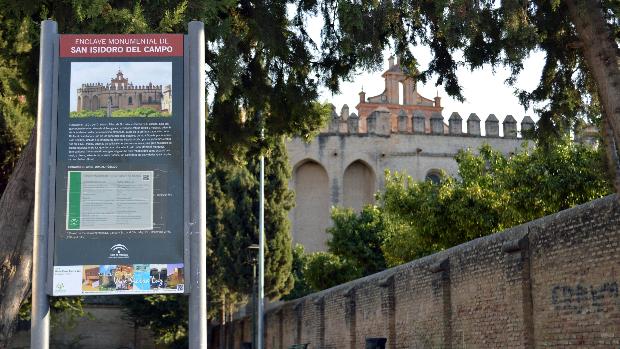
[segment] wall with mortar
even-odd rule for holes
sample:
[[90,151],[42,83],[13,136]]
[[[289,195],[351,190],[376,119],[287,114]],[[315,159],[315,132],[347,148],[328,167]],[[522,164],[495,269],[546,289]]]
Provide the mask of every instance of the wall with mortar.
[[[275,307],[266,313],[265,348],[284,349],[295,343],[310,343],[309,348],[365,348],[365,339],[372,337],[387,338],[386,348],[620,348],[620,207],[616,196],[609,196],[496,234],[481,238],[436,254]],[[227,325],[229,339],[226,348],[240,348],[242,342],[251,342],[250,318],[245,317]],[[218,327],[211,339],[211,348],[219,348]]]

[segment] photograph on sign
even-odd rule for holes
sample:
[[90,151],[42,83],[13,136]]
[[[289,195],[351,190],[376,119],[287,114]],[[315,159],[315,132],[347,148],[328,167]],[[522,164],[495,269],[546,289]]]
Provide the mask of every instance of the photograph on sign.
[[171,116],[172,106],[172,62],[128,62],[71,62],[71,109],[70,118],[99,117],[164,117]]
[[59,69],[54,219],[54,247],[51,289],[53,295],[83,295],[173,293],[184,293],[184,178],[183,35],[143,35],[61,35]]

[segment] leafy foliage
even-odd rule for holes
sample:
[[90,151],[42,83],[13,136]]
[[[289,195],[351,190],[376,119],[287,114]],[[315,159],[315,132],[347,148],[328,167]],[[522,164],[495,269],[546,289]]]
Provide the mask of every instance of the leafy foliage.
[[308,267],[309,256],[305,254],[303,245],[297,244],[293,250],[292,272],[294,283],[293,289],[286,295],[280,298],[285,301],[300,298],[315,291],[309,284],[305,277],[305,272]]
[[[248,152],[245,157],[246,166],[232,166],[222,163],[212,163],[208,172],[207,191],[208,202],[207,208],[209,239],[209,250],[208,273],[212,279],[220,280],[230,291],[247,294],[251,293],[252,277],[252,260],[256,252],[249,249],[250,244],[258,244],[258,224],[259,192],[258,184],[259,162],[258,148]],[[265,191],[266,195],[265,208],[266,257],[265,268],[266,272],[265,293],[270,298],[275,299],[288,292],[292,287],[292,277],[290,273],[292,260],[291,250],[290,225],[287,216],[293,204],[293,193],[287,188],[290,175],[283,139],[280,139],[266,156],[265,175]]]
[[469,151],[462,151],[457,156],[460,174],[456,177],[444,176],[440,184],[436,185],[429,181],[417,182],[402,174],[386,174],[386,191],[381,196],[384,217],[389,226],[385,231],[382,249],[389,265],[393,266],[483,236],[601,197],[611,192],[610,184],[605,174],[601,150],[575,144],[565,137],[548,146],[525,149],[509,158],[484,145],[477,156]]
[[133,109],[124,109],[116,110],[112,112],[112,117],[170,117],[170,113],[158,111],[152,108],[146,107],[140,107]]
[[[314,292],[384,270],[387,265],[381,249],[382,245],[384,232],[387,226],[380,208],[369,204],[356,214],[352,209],[342,208],[333,208],[331,216],[334,225],[326,230],[332,237],[327,243],[328,251],[309,254],[300,257],[304,264],[299,275],[295,281],[304,285],[308,284]],[[301,292],[295,295],[299,297],[305,295]]]
[[145,326],[151,329],[158,343],[164,343],[173,349],[178,349],[187,348],[188,344],[187,338],[188,326],[188,299],[186,296],[174,295],[149,295],[145,296],[126,296],[120,297],[121,303],[125,305],[126,313],[140,326]]
[[[83,307],[83,297],[50,297],[49,301],[51,313],[51,324],[53,327],[57,327],[61,326],[67,328],[71,328],[76,326],[81,318],[92,316],[86,312]],[[19,320],[31,320],[31,302],[29,297],[22,304],[19,310]]]
[[[350,72],[358,67],[373,68],[380,66],[383,50],[389,47],[398,55],[409,72],[424,82],[435,76],[437,85],[443,85],[448,94],[460,100],[465,99],[455,71],[461,66],[477,69],[488,63],[493,66],[508,65],[513,73],[506,83],[514,84],[528,54],[537,49],[547,54],[539,86],[532,91],[516,91],[522,103],[527,106],[533,103],[540,117],[537,132],[541,140],[554,136],[560,136],[569,130],[584,116],[598,122],[600,114],[596,85],[586,65],[575,29],[568,12],[566,1],[522,1],[514,0],[498,2],[481,0],[393,1],[352,1],[330,0],[316,3],[327,25],[322,32],[322,47],[323,61],[337,61],[341,63],[325,70],[323,79],[332,87],[338,88],[337,77]],[[618,43],[620,28],[618,1],[604,0],[598,2]],[[433,57],[427,69],[419,72],[414,50],[420,45],[429,46]]]
[[[17,162],[19,155],[24,148],[28,139],[30,130],[33,125],[33,118],[28,114],[26,104],[17,97],[13,96],[0,96],[0,195],[3,193],[10,175]],[[0,67],[0,74],[3,72]]]
[[312,288],[317,291],[332,287],[363,276],[362,271],[356,267],[353,263],[339,256],[329,252],[315,252],[309,256],[308,262],[304,274],[305,279]]
[[72,118],[76,118],[97,117],[106,117],[107,115],[106,111],[102,109],[98,109],[100,110],[88,111],[90,110],[74,111],[70,112],[70,117]]
[[328,251],[348,261],[354,265],[362,272],[363,276],[372,274],[385,269],[386,265],[385,261],[381,252],[382,233],[385,229],[385,223],[378,206],[369,205],[365,207],[357,215],[352,209],[334,208],[331,215],[333,223],[332,227],[328,229],[328,233],[331,234],[331,238],[328,242]]

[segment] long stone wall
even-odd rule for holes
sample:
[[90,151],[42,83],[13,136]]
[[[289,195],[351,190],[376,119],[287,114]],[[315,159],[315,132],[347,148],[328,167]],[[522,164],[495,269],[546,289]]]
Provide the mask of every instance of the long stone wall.
[[[310,343],[309,348],[341,348],[364,349],[366,338],[377,337],[387,338],[386,349],[411,348],[618,348],[620,344],[620,209],[617,196],[610,196],[493,235],[481,238],[436,254],[275,307],[266,313],[265,347],[279,349],[298,343]],[[243,342],[251,342],[251,318],[246,317],[226,325],[227,348],[241,348]],[[218,341],[220,328],[215,329],[210,339],[212,348],[220,348]]]

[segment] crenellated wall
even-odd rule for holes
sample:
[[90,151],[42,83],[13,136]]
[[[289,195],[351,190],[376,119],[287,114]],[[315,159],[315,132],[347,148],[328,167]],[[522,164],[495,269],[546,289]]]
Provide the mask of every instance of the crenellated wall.
[[[295,343],[310,343],[309,348],[364,349],[366,337],[382,337],[387,339],[386,349],[420,348],[618,348],[620,344],[620,208],[617,196],[610,196],[482,238],[436,254],[272,308],[265,315],[265,348],[284,349]],[[227,325],[232,336],[225,348],[240,348],[243,342],[250,342],[251,331],[250,318],[246,317]],[[212,332],[210,347],[219,348],[219,327]]]
[[[466,121],[466,132],[463,131],[463,119],[460,114],[455,112],[451,114],[446,125],[440,111],[428,113],[418,110],[409,110],[394,108],[396,106],[378,106],[364,118],[360,118],[356,113],[349,113],[348,105],[344,105],[339,115],[332,109],[332,117],[327,127],[322,133],[327,134],[349,134],[388,135],[396,133],[405,134],[429,134],[482,137],[480,119],[475,113],[471,113]],[[534,123],[530,116],[524,116],[519,133],[517,126],[517,120],[511,115],[507,115],[502,122],[502,137],[509,138],[515,138],[522,133],[533,130]],[[499,120],[494,114],[490,114],[485,121],[484,126],[485,133],[483,137],[500,137],[500,129]]]

